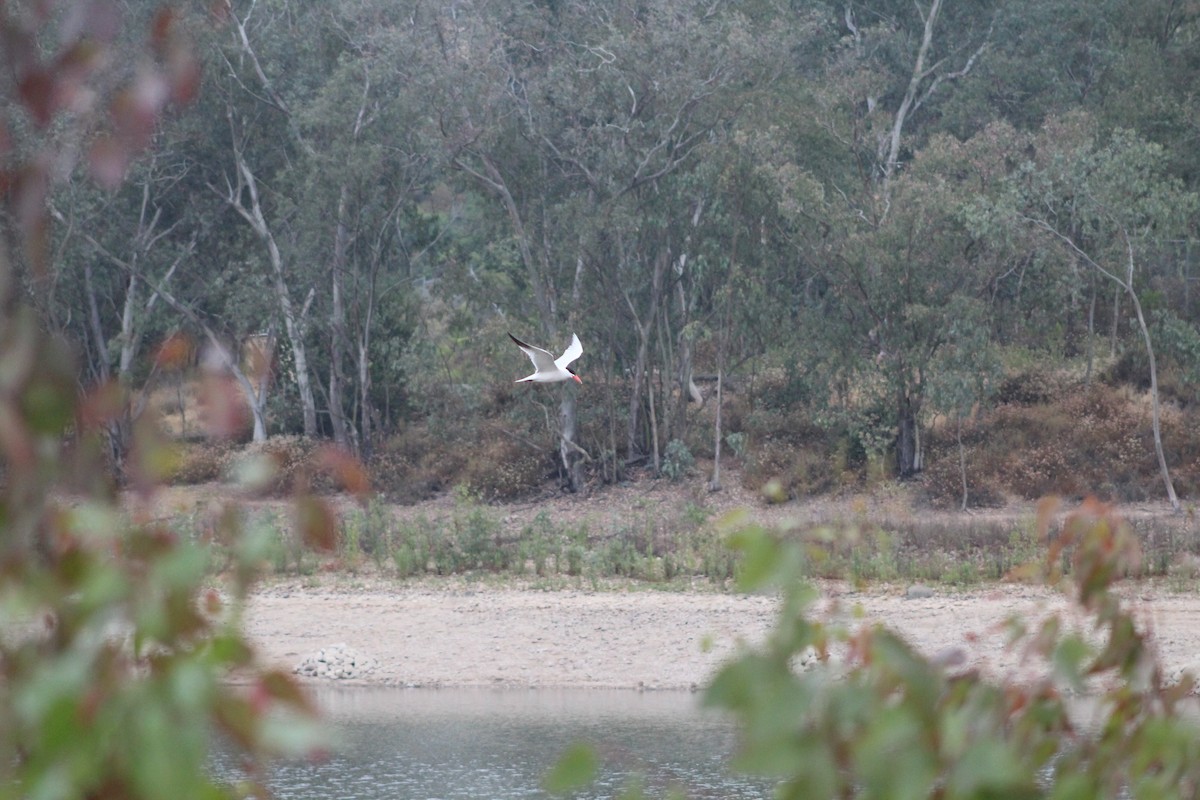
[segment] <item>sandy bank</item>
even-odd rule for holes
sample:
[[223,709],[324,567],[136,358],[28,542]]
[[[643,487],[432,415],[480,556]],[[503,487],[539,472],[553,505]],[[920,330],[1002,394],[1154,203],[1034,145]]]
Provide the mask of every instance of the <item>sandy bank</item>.
[[[246,632],[268,662],[290,670],[323,648],[339,643],[374,660],[372,673],[341,682],[426,687],[477,686],[684,689],[699,687],[744,643],[759,640],[773,623],[777,603],[770,597],[702,592],[543,590],[432,583],[413,586],[367,582],[357,585],[275,584],[256,593],[246,611]],[[821,605],[824,614],[859,624],[876,621],[892,627],[929,655],[951,648],[964,648],[968,663],[996,675],[1023,669],[1021,653],[1006,645],[1002,625],[1014,613],[1034,618],[1065,606],[1060,596],[1040,587],[997,585],[970,591],[936,590],[932,596],[907,599],[902,587],[878,587],[861,593],[830,586]],[[1200,665],[1200,595],[1168,593],[1148,587],[1126,587],[1142,627],[1151,631],[1167,670]]]

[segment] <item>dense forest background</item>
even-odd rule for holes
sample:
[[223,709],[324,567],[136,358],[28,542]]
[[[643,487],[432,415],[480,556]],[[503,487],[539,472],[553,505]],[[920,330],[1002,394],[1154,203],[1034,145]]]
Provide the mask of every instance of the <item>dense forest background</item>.
[[[462,484],[487,497],[512,497],[555,479],[573,490],[646,472],[674,477],[701,463],[715,489],[723,457],[738,459],[744,480],[797,496],[890,476],[919,479],[931,500],[967,507],[1053,491],[1184,501],[1200,492],[1198,214],[1200,170],[1200,6],[1184,0],[927,0],[912,2],[353,0],[333,4],[270,0],[215,2],[187,19],[203,64],[195,100],[154,133],[140,130],[137,101],[163,90],[132,58],[127,137],[154,137],[136,159],[98,139],[69,142],[49,195],[54,273],[26,269],[23,284],[45,327],[71,341],[81,357],[80,387],[111,381],[129,390],[127,410],[112,426],[113,460],[119,466],[141,415],[187,416],[198,385],[162,348],[185,348],[190,365],[229,374],[249,399],[242,440],[289,434],[338,442],[367,462],[380,488],[407,501]],[[513,386],[530,368],[505,331],[559,353],[574,331],[583,342],[582,386]],[[224,447],[206,443],[184,459],[180,480],[216,477]],[[155,2],[121,2],[126,17],[150,19]],[[6,145],[19,153],[28,142],[17,128]],[[151,398],[178,397],[164,410]]]

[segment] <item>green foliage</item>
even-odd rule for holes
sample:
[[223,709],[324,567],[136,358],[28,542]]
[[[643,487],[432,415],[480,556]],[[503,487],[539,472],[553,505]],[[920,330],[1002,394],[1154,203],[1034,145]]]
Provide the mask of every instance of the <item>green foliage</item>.
[[733,452],[736,457],[740,459],[744,459],[746,455],[747,438],[745,433],[740,431],[726,434],[725,441]]
[[[1200,731],[1181,702],[1192,686],[1190,678],[1178,686],[1167,685],[1149,644],[1110,585],[1139,561],[1129,530],[1111,508],[1090,501],[1071,514],[1042,561],[1028,570],[1072,595],[1079,610],[1091,616],[1101,637],[1093,646],[1053,617],[1030,631],[1014,619],[1010,647],[1021,647],[1044,668],[1044,676],[1025,682],[990,679],[960,668],[953,655],[929,659],[911,649],[898,634],[875,625],[852,629],[817,621],[811,610],[817,593],[799,578],[805,549],[826,536],[806,541],[784,540],[764,530],[744,529],[733,534],[733,543],[745,559],[738,583],[745,590],[777,590],[783,597],[778,624],[762,645],[749,649],[719,672],[704,695],[706,703],[735,713],[743,729],[743,746],[737,762],[742,769],[779,779],[778,797],[1008,797],[1187,796],[1200,782]],[[1102,719],[1087,730],[1075,730],[1066,694],[1086,687],[1095,692]],[[1061,561],[1070,554],[1071,580],[1065,580]],[[1050,512],[1046,506],[1038,527],[1045,536]]]
[[691,473],[695,465],[695,460],[688,446],[681,440],[673,439],[666,446],[661,467],[662,473],[673,481],[677,481]]
[[542,781],[544,789],[553,794],[567,794],[576,789],[582,788],[593,780],[598,768],[598,760],[594,750],[585,744],[577,743],[566,750]]
[[[270,530],[244,524],[235,509],[194,515],[176,529],[153,514],[156,491],[179,461],[150,417],[135,415],[132,388],[138,339],[157,323],[126,324],[155,305],[137,296],[143,280],[120,272],[92,279],[91,262],[104,259],[132,272],[135,261],[162,266],[152,246],[179,223],[157,227],[164,209],[149,202],[156,181],[180,182],[160,175],[144,181],[137,226],[121,227],[138,215],[122,188],[132,160],[150,145],[167,104],[186,104],[197,88],[199,67],[182,14],[141,4],[129,10],[137,25],[123,29],[117,7],[70,1],[56,6],[53,14],[8,7],[0,15],[7,67],[0,78],[0,133],[6,157],[0,173],[9,235],[0,238],[0,560],[0,794],[4,798],[233,798],[266,792],[257,782],[270,755],[307,755],[327,743],[317,727],[315,708],[290,674],[263,667],[240,628],[241,613],[260,566],[271,554]],[[42,325],[22,285],[73,283],[58,260],[77,243],[51,244],[49,192],[67,163],[82,163],[109,193],[107,203],[79,184],[67,210],[93,213],[81,234],[105,259],[88,252],[82,290],[67,293],[91,305],[87,353],[90,379],[61,335],[70,325]],[[120,364],[110,373],[110,342],[98,313],[97,285],[126,287]],[[226,739],[247,772],[238,786],[217,782],[210,773],[208,754],[218,737]],[[307,496],[304,530],[311,545],[329,539],[323,503]],[[147,373],[176,368],[183,356],[164,347]],[[238,400],[218,391],[208,399],[223,408],[234,408]],[[228,576],[216,584],[208,572],[221,557]],[[112,482],[114,464],[131,492],[125,497]]]

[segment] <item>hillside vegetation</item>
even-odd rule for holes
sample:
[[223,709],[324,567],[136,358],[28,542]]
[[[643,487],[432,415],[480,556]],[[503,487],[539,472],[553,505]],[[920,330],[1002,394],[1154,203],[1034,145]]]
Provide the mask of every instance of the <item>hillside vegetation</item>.
[[[1163,500],[1162,479],[1154,457],[1149,402],[1144,391],[1107,375],[1087,383],[1077,372],[1036,370],[1011,375],[1000,384],[996,401],[958,421],[942,416],[930,422],[925,446],[930,464],[908,487],[916,508],[955,509],[965,508],[999,508],[1053,494],[1077,500],[1090,495],[1121,503]],[[424,420],[385,440],[368,467],[372,488],[389,502],[408,506],[461,491],[488,503],[535,500],[561,490],[561,466],[545,435],[540,442],[520,434],[523,403],[504,385],[497,388],[497,400],[456,427],[443,420]],[[753,496],[807,501],[867,494],[896,482],[891,461],[868,453],[846,433],[824,430],[801,410],[770,405],[771,387],[765,386],[756,402],[732,391],[725,395],[726,443],[722,456],[726,472]],[[240,462],[265,454],[277,471],[265,495],[288,495],[301,480],[327,492],[337,490],[317,462],[321,443],[298,436],[277,436],[258,444],[182,435],[181,420],[193,431],[204,430],[205,415],[195,403],[185,403],[183,414],[172,390],[155,396],[161,426],[179,442],[178,458],[170,478],[177,486],[231,480]],[[708,405],[688,411],[691,435],[668,448],[658,478],[648,463],[624,466],[623,484],[703,485],[713,466],[713,409]],[[1174,398],[1165,405],[1162,423],[1176,488],[1184,498],[1200,494],[1200,420],[1193,405]],[[588,487],[603,496],[607,464],[588,463]],[[584,437],[601,434],[584,428]]]
[[[336,5],[260,0],[178,18],[197,54],[186,104],[126,154],[99,134],[78,163],[65,160],[29,207],[47,202],[37,245],[54,259],[53,281],[22,263],[20,285],[40,323],[79,357],[73,380],[86,392],[119,393],[121,414],[107,425],[109,460],[121,480],[137,479],[127,460],[150,396],[190,393],[209,403],[211,433],[238,442],[292,436],[301,450],[329,440],[362,461],[388,496],[407,503],[463,485],[488,500],[526,496],[551,482],[576,492],[645,475],[670,479],[694,469],[716,487],[725,479],[713,468],[731,459],[749,482],[798,498],[894,478],[919,486],[933,505],[972,507],[1053,491],[1189,503],[1196,489],[1195,409],[1200,351],[1196,232],[1200,167],[1194,95],[1200,76],[1200,10],[1174,1],[718,3],[677,0],[607,4],[366,0]],[[559,353],[574,331],[583,343],[580,387],[512,385],[530,366],[506,332]],[[218,475],[221,455],[199,447],[179,479]],[[37,153],[36,130],[8,124],[14,154]],[[114,104],[117,134],[143,131]],[[125,3],[131,18],[151,17],[153,3]],[[250,400],[244,408],[218,399],[230,386]]]

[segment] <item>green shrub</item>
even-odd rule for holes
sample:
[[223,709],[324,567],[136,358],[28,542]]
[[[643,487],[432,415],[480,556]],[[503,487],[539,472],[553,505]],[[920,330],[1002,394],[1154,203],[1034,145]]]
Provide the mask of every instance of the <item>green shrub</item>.
[[[736,532],[733,542],[745,558],[739,581],[744,590],[780,590],[783,610],[773,633],[720,671],[705,692],[705,702],[735,714],[743,731],[738,767],[779,780],[776,796],[783,798],[883,797],[1191,797],[1200,783],[1200,727],[1184,701],[1193,685],[1189,676],[1179,686],[1168,683],[1151,645],[1110,585],[1137,564],[1140,556],[1132,533],[1111,508],[1091,501],[1072,514],[1056,540],[1048,541],[1049,513],[1039,519],[1039,529],[1048,546],[1036,574],[1073,597],[1077,610],[1090,615],[1102,640],[1095,646],[1057,617],[1031,627],[1019,619],[1010,623],[1011,645],[1044,665],[1043,678],[991,680],[945,653],[930,659],[914,651],[899,634],[878,626],[857,630],[821,623],[810,613],[817,593],[797,575],[805,544],[753,529]],[[1085,690],[1092,692],[1101,718],[1087,729],[1075,728],[1067,696]],[[1071,570],[1067,581],[1061,562],[1068,552]],[[842,660],[830,658],[834,648],[845,648]]]
[[666,446],[661,467],[662,473],[671,480],[677,481],[691,473],[694,469],[695,461],[690,449],[683,441],[674,438]]

